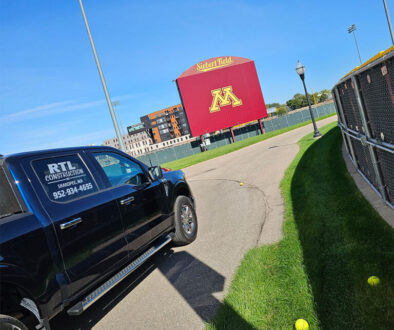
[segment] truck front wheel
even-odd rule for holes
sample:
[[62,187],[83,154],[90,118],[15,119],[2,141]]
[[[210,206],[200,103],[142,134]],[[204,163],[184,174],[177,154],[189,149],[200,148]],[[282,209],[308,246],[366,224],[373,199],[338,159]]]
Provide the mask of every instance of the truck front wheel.
[[196,239],[198,228],[197,218],[196,213],[194,209],[193,204],[189,198],[185,196],[178,196],[175,201],[174,205],[175,221],[175,234],[173,239],[173,243],[178,246],[190,244]]
[[7,315],[4,315],[0,314],[0,330],[28,330],[28,329],[22,322],[17,319]]

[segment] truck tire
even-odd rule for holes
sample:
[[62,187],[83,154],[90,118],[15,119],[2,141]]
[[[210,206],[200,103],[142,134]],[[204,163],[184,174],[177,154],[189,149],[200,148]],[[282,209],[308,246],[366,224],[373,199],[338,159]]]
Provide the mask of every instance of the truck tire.
[[196,213],[194,209],[193,204],[189,198],[181,195],[177,197],[174,204],[175,222],[175,234],[173,239],[173,243],[178,246],[186,245],[192,243],[196,239],[198,228],[197,218]]
[[22,322],[17,319],[7,315],[4,315],[0,314],[0,330],[28,330],[28,329]]

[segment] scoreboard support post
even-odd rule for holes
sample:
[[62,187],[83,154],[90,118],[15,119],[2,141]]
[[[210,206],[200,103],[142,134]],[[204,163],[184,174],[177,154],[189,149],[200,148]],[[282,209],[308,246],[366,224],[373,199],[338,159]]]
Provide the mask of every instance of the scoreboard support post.
[[200,136],[201,142],[201,144],[202,148],[201,146],[202,152],[208,151],[207,150],[206,145],[205,146],[204,136],[202,135]]
[[261,132],[261,134],[264,134],[264,130],[263,126],[262,121],[261,119],[258,119],[259,124]]
[[237,142],[236,141],[233,129],[233,127],[230,127],[231,136],[232,136],[233,143]]

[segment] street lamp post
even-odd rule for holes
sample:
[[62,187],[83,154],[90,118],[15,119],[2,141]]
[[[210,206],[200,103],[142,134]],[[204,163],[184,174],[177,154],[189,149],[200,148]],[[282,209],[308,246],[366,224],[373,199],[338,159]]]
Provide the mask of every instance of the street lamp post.
[[108,90],[106,84],[100,63],[98,57],[93,39],[90,30],[82,2],[82,0],[79,0],[81,10],[87,31],[97,67],[101,81],[108,106],[112,120],[115,130],[119,143],[121,150],[125,152],[125,148],[114,111]]
[[362,61],[359,49],[358,44],[356,37],[355,30],[356,32],[356,28],[355,24],[351,24],[353,25],[349,26],[348,31],[349,34],[353,32],[353,34],[357,50],[360,62],[361,65],[362,63]]
[[316,123],[314,117],[310,101],[309,97],[305,83],[304,79],[305,75],[305,68],[298,60],[297,68],[296,66],[296,71],[300,77],[302,81],[305,93],[309,108],[310,114],[312,121],[314,130],[314,134],[313,137],[320,137],[321,135],[322,134],[318,131]]

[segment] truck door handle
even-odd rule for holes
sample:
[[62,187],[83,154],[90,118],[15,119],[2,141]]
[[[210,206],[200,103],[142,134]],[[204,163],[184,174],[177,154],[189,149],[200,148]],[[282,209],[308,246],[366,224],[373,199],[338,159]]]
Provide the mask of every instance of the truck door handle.
[[82,218],[78,217],[80,218],[76,218],[70,221],[60,224],[60,229],[63,230],[74,226],[82,222]]
[[127,205],[134,201],[134,197],[132,196],[129,197],[124,199],[120,201],[120,204],[123,205]]

